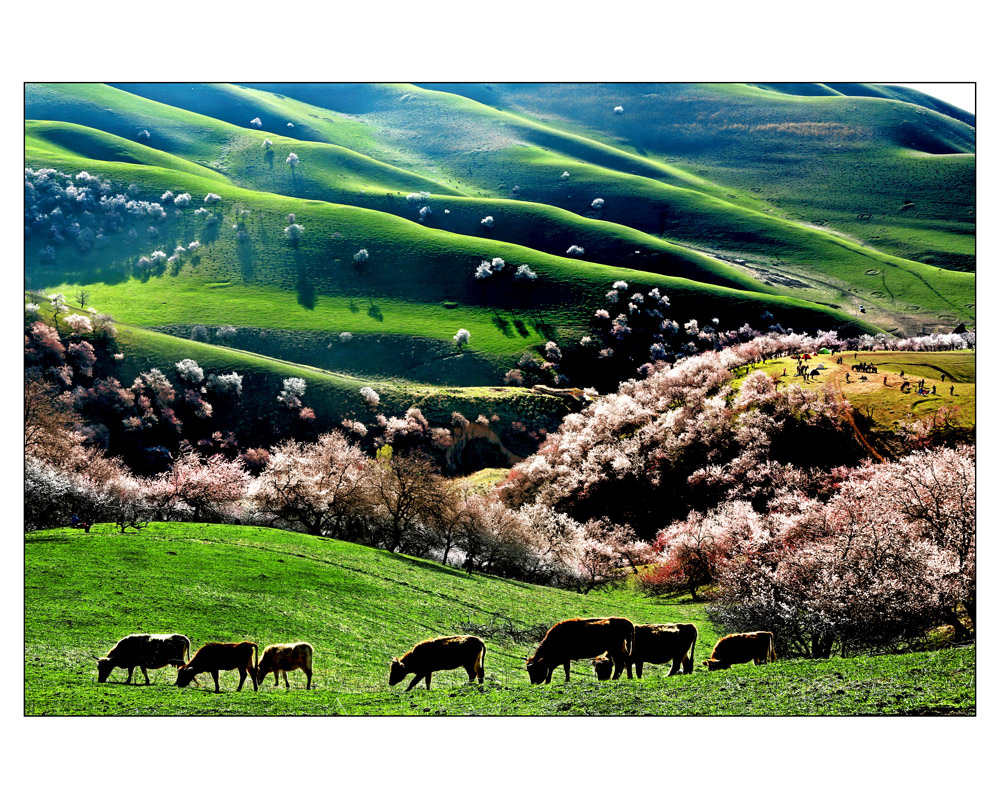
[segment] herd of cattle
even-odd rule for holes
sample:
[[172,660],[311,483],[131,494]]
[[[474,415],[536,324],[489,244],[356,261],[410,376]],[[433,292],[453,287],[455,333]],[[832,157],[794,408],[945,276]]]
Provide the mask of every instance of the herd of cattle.
[[[635,624],[624,617],[563,620],[551,627],[526,665],[531,684],[550,683],[553,672],[561,665],[569,682],[571,661],[592,658],[594,672],[599,680],[618,679],[624,670],[631,679],[634,665],[637,678],[642,678],[643,664],[672,664],[668,676],[693,672],[697,628],[692,624]],[[252,642],[204,644],[189,661],[190,640],[182,635],[132,634],[120,640],[104,658],[98,658],[98,682],[105,683],[114,668],[128,669],[127,683],[131,683],[134,668],[139,667],[149,685],[148,670],[172,665],[178,667],[176,686],[183,687],[195,681],[198,674],[209,672],[219,693],[219,671],[236,670],[240,673],[239,692],[249,674],[255,692],[266,676],[273,672],[276,687],[280,673],[289,689],[287,671],[302,670],[307,678],[306,689],[311,687],[313,648],[310,643],[273,644],[265,648],[257,661],[257,644]],[[389,686],[394,686],[412,674],[407,692],[423,680],[430,689],[432,672],[464,668],[471,682],[484,683],[486,644],[476,636],[445,636],[421,642],[401,657],[390,660]],[[709,659],[702,662],[712,671],[751,661],[758,665],[776,660],[773,633],[764,631],[728,635],[718,640]]]
[[313,648],[310,643],[274,644],[266,647],[257,661],[258,644],[246,641],[237,643],[206,643],[188,660],[190,641],[186,636],[178,634],[157,635],[149,634],[133,634],[121,639],[104,658],[97,659],[98,682],[105,683],[115,667],[129,670],[126,684],[131,683],[134,669],[138,667],[142,672],[147,685],[151,683],[146,669],[158,669],[170,665],[178,667],[176,686],[183,687],[198,680],[196,675],[207,672],[213,677],[216,693],[220,692],[219,671],[238,670],[240,677],[237,691],[241,690],[249,674],[254,691],[269,673],[273,673],[276,687],[280,671],[288,688],[287,671],[301,670],[306,674],[307,689],[311,687]]

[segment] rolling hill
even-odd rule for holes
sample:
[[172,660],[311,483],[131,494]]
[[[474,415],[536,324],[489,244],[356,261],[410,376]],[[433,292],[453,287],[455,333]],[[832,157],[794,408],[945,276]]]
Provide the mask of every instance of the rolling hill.
[[[539,353],[546,340],[569,345],[590,331],[591,318],[615,280],[668,294],[673,318],[719,319],[719,329],[759,323],[765,314],[793,329],[918,333],[974,321],[973,229],[974,123],[914,95],[865,87],[651,86],[280,84],[27,84],[25,91],[25,166],[96,175],[136,199],[156,202],[164,192],[192,194],[191,208],[174,207],[155,225],[131,222],[86,252],[34,232],[26,240],[25,278],[32,289],[66,291],[86,285],[93,305],[128,327],[137,363],[150,364],[172,336],[171,353],[227,360],[236,355],[188,340],[194,325],[238,327],[239,358],[258,356],[271,380],[313,369],[330,415],[357,401],[355,382],[375,385],[402,405],[441,389],[447,406],[456,391],[516,404],[517,392],[493,391],[525,351]],[[202,246],[167,267],[139,268],[140,258],[195,241]],[[473,277],[477,264],[497,258],[507,263],[507,276],[484,282]],[[538,279],[519,283],[509,276],[518,264],[527,264]],[[452,339],[459,327],[472,333],[468,346],[457,350]],[[200,217],[195,207],[214,193],[221,199]]]

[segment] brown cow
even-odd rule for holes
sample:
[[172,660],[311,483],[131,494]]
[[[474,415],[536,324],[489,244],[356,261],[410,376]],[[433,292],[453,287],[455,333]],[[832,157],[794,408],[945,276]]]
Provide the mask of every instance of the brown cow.
[[406,675],[411,673],[415,675],[405,691],[411,690],[422,678],[426,681],[426,689],[430,688],[431,676],[434,671],[465,667],[471,684],[477,677],[480,684],[484,682],[485,643],[479,638],[474,636],[448,636],[423,641],[399,658],[393,658],[390,662],[389,686],[394,686],[403,680]]
[[532,684],[550,683],[553,672],[560,664],[564,666],[566,682],[569,681],[571,660],[592,658],[606,651],[614,666],[613,679],[618,679],[626,666],[628,657],[632,649],[634,637],[634,625],[629,619],[618,617],[605,618],[571,619],[559,622],[549,629],[533,656],[529,657],[526,662],[529,678]]
[[[682,669],[685,674],[692,674],[694,663],[694,649],[697,639],[697,628],[692,624],[682,623],[678,624],[657,624],[635,625],[635,636],[632,651],[625,666],[630,676],[632,665],[636,666],[636,676],[641,679],[644,663],[664,664],[672,661],[672,666],[668,676],[672,676]],[[593,664],[595,673],[599,681],[611,678],[613,663],[605,654],[595,659]]]
[[256,673],[256,679],[259,686],[263,687],[263,680],[269,673],[273,672],[275,677],[275,685],[278,686],[279,671],[283,677],[287,690],[290,686],[287,677],[287,671],[303,670],[307,678],[307,691],[311,686],[313,651],[313,646],[305,641],[291,644],[273,644],[266,647],[261,654]]
[[732,634],[721,638],[715,646],[710,659],[703,661],[710,671],[726,669],[735,664],[747,663],[752,661],[757,665],[777,660],[774,645],[773,633],[766,631]]
[[254,691],[257,690],[256,672],[257,668],[256,657],[258,648],[256,643],[244,641],[239,643],[220,643],[214,642],[203,645],[188,662],[178,670],[176,685],[185,688],[199,673],[210,672],[214,681],[216,694],[220,692],[218,675],[221,670],[239,670],[240,680],[236,691],[240,691],[249,673]]
[[179,634],[156,635],[152,634],[132,634],[118,641],[105,657],[97,659],[98,673],[98,683],[105,683],[115,667],[129,670],[126,684],[131,684],[134,668],[140,668],[145,679],[146,686],[150,684],[147,669],[158,669],[167,665],[182,666],[189,654],[190,642],[188,638]]

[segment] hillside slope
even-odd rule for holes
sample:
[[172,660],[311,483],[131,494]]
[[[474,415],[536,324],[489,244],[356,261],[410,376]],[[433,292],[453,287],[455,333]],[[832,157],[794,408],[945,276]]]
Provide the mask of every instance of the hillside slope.
[[[106,246],[48,264],[41,259],[45,241],[26,243],[26,271],[32,282],[51,289],[89,284],[95,306],[129,324],[141,326],[224,324],[272,329],[414,336],[449,342],[459,326],[472,332],[471,350],[493,360],[493,382],[516,362],[516,353],[547,338],[581,335],[612,282],[623,279],[664,290],[679,315],[720,318],[722,325],[737,326],[768,311],[792,326],[874,330],[842,312],[794,299],[697,282],[639,270],[588,263],[482,237],[459,235],[368,209],[253,191],[166,167],[86,159],[49,146],[46,139],[30,137],[26,155],[29,166],[83,169],[122,185],[133,184],[155,199],[166,191],[186,191],[198,198],[214,192],[222,198],[213,208],[222,218],[215,226],[202,221],[191,211],[176,210],[148,236],[117,236]],[[529,263],[539,278],[529,287],[509,281],[487,288],[473,277],[478,263],[498,256],[510,264]],[[157,249],[168,252],[195,239],[203,244],[198,252],[166,270],[136,272],[137,259]],[[368,360],[347,370],[376,375],[392,374],[391,368]],[[295,244],[283,232],[291,212],[305,230]],[[354,254],[364,247],[371,255],[362,267],[353,263]],[[245,236],[233,230],[241,211]],[[455,377],[468,386],[470,377]]]
[[[656,602],[623,590],[584,595],[476,575],[426,561],[341,542],[262,528],[154,523],[139,533],[120,535],[99,524],[89,534],[62,528],[27,534],[25,542],[25,714],[29,715],[280,715],[615,714],[969,714],[975,712],[975,648],[886,657],[780,662],[763,667],[743,666],[719,676],[698,667],[693,675],[667,678],[664,667],[648,667],[642,680],[596,683],[586,661],[576,662],[569,685],[530,686],[523,663],[544,630],[560,618],[623,615],[637,622],[686,621],[698,624],[697,661],[707,656],[716,639],[700,605]],[[154,685],[125,686],[119,669],[104,686],[97,684],[93,658],[104,654],[121,636],[139,631],[186,633],[195,649],[208,641],[252,640],[261,645],[307,639],[315,648],[313,691],[306,692],[301,672],[288,675],[293,690],[275,689],[270,677],[263,690],[235,693],[236,672],[221,673],[222,694],[214,694],[207,674],[199,687],[175,688],[172,668],[151,672]],[[487,643],[485,686],[468,686],[462,671],[436,673],[430,691],[387,687],[388,661],[427,637],[478,633]]]
[[[152,129],[149,146],[215,170],[238,184],[271,193],[367,207],[417,221],[419,208],[427,206],[421,225],[453,233],[501,239],[551,254],[563,254],[571,244],[583,247],[582,259],[832,304],[851,312],[864,303],[873,322],[889,329],[941,322],[939,314],[968,316],[973,280],[903,258],[885,257],[877,247],[889,230],[874,234],[875,217],[869,216],[867,247],[826,232],[823,208],[803,213],[784,212],[779,198],[753,193],[757,165],[779,176],[761,154],[740,153],[740,176],[724,173],[711,180],[668,163],[673,158],[648,158],[592,139],[446,92],[403,86],[274,86],[272,91],[230,86],[175,84],[122,84],[121,88],[51,84],[27,87],[26,108],[29,116],[84,125],[127,139]],[[931,234],[945,247],[971,255],[970,223],[941,218],[921,219],[928,204],[919,192],[905,202],[905,212],[886,222],[891,226],[909,225],[908,240]],[[915,181],[932,182],[939,173],[953,191],[953,169],[941,174],[933,159],[878,155],[888,125],[879,119],[877,134],[863,141],[867,162],[891,166],[896,190],[902,165],[915,171]],[[808,153],[838,180],[858,174],[851,161],[809,143],[793,161]],[[775,93],[749,89],[727,92],[765,120],[794,110],[765,103]],[[841,195],[854,204],[859,189],[816,193],[813,180],[797,187],[835,211]],[[648,118],[656,104],[626,128],[630,142],[663,128]],[[574,87],[535,87],[558,110],[561,95]],[[284,159],[295,148],[302,162],[290,169]],[[420,204],[407,203],[404,197],[421,191],[428,192]],[[479,224],[488,215],[497,221],[489,231]],[[809,119],[831,113],[830,109],[811,109]],[[250,118],[262,118],[262,130],[250,128]],[[92,151],[89,141],[76,150],[83,157]],[[605,201],[601,209],[590,208],[597,196]],[[866,185],[863,195],[870,200],[877,192]],[[274,143],[270,150],[260,147],[266,137]],[[774,140],[773,122],[763,123]],[[60,147],[70,138],[60,131]],[[294,116],[293,128],[281,121]]]

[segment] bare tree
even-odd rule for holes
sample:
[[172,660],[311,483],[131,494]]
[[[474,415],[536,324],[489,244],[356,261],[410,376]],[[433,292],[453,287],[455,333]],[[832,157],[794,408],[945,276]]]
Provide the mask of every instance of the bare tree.
[[378,452],[375,467],[372,472],[373,499],[384,519],[384,546],[391,551],[399,551],[408,544],[407,540],[438,505],[442,495],[442,479],[432,461],[422,454],[395,455],[390,445],[385,445]]

